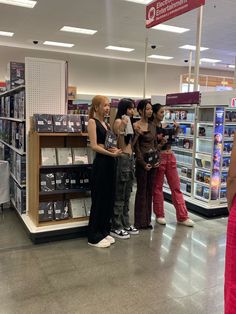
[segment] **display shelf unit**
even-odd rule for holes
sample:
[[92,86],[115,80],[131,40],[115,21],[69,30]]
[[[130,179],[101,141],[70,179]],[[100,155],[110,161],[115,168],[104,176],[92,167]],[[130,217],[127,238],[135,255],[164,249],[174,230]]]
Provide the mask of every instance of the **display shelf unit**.
[[[215,215],[222,214],[222,207],[221,210],[216,207],[222,206],[227,206],[224,195],[223,203],[220,194],[220,187],[221,183],[220,181],[222,169],[221,164],[223,153],[222,149],[224,126],[225,106],[203,106],[198,108],[198,115],[200,120],[197,124],[197,132],[198,136],[196,140],[197,153],[202,153],[196,155],[195,161],[197,165],[202,165],[202,167],[207,169],[206,171],[198,168],[195,173],[196,179],[194,183],[194,197],[202,202],[205,202],[208,206],[210,205],[215,206]],[[206,122],[203,122],[203,117]]]
[[[79,172],[75,172],[79,169],[86,169],[86,174],[91,168],[91,164],[77,165],[67,165],[41,166],[41,148],[61,148],[68,147],[66,148],[87,147],[87,138],[86,134],[74,133],[38,133],[33,131],[29,133],[29,158],[31,162],[29,173],[29,184],[31,188],[29,191],[29,208],[28,215],[37,227],[46,226],[50,226],[68,224],[72,222],[79,222],[86,226],[88,222],[88,217],[75,218],[71,218],[64,220],[53,220],[45,222],[39,221],[39,206],[40,202],[68,201],[75,198],[88,196],[87,194],[90,188],[87,184],[82,188],[54,189],[47,191],[41,191],[40,180],[42,173],[50,173],[63,170],[68,176],[72,172],[79,176]],[[89,174],[88,176],[86,180],[89,180]]]
[[[217,97],[213,98],[209,95],[204,97],[205,104],[201,102],[201,94],[193,93],[171,94],[166,96],[166,106],[164,122],[169,124],[174,120],[179,122],[181,132],[176,138],[172,148],[176,157],[177,163],[177,168],[180,179],[180,186],[189,209],[206,217],[214,217],[228,214],[226,198],[226,185],[227,175],[232,147],[233,133],[236,128],[236,109],[230,107],[230,103],[226,96],[225,101],[217,106]],[[167,184],[164,185],[164,195],[167,200],[171,200],[171,193]],[[184,100],[188,98],[187,102]]]
[[172,148],[176,156],[177,168],[179,174],[180,182],[180,187],[183,194],[187,197],[191,197],[192,193],[193,177],[193,170],[194,164],[193,160],[194,144],[194,127],[197,105],[192,103],[184,104],[180,103],[180,104],[173,106],[167,106],[165,112],[164,122],[167,126],[172,124],[174,119],[179,125],[179,131],[175,138],[175,143],[173,143]]
[[[36,243],[56,239],[63,239],[78,236],[87,230],[88,219],[68,219],[64,221],[46,222],[39,223],[37,220],[37,213],[39,209],[33,206],[42,199],[45,200],[52,199],[53,195],[39,195],[39,177],[33,177],[35,174],[49,171],[49,168],[40,167],[39,156],[35,159],[29,155],[29,151],[35,148],[33,143],[33,148],[29,146],[29,133],[32,128],[31,119],[34,114],[64,115],[67,114],[66,98],[67,84],[67,73],[68,69],[67,62],[62,60],[35,58],[25,57],[25,85],[13,89],[0,94],[0,144],[4,159],[17,168],[11,168],[10,180],[12,188],[11,203],[16,208],[20,218],[30,238]],[[80,134],[79,136],[71,134],[57,134],[53,136],[53,141],[58,144],[59,138],[69,138],[68,143],[77,141],[80,143],[87,144],[87,134]],[[68,196],[77,197],[81,194],[80,189],[74,189],[68,193],[63,193],[53,196],[62,200]],[[76,167],[68,167],[66,171],[76,172],[80,166]],[[55,168],[51,167],[51,171],[64,171],[66,167]],[[19,157],[24,161],[25,170],[20,166]],[[22,131],[16,137],[14,132],[18,132],[18,128]],[[84,125],[86,130],[86,120],[84,120]],[[23,100],[21,99],[20,95],[24,95]],[[86,190],[82,193],[88,193]],[[13,105],[17,102],[17,106]],[[22,143],[19,139],[23,139]]]
[[[26,149],[25,145],[26,141],[25,126],[25,86],[23,85],[0,94],[0,143],[2,143],[4,147],[4,154],[3,158],[9,162],[10,170],[10,198],[12,206],[21,214],[26,212],[26,178],[25,174],[26,172],[25,167]],[[24,173],[24,178],[21,177]]]

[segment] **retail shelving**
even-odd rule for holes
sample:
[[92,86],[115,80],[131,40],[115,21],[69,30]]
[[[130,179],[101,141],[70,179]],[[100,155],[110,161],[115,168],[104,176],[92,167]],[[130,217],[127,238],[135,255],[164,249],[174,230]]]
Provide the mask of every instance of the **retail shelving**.
[[[165,123],[169,124],[174,120],[179,122],[180,132],[176,137],[172,147],[177,161],[177,169],[179,174],[181,190],[187,203],[188,208],[193,211],[208,217],[220,216],[228,214],[226,197],[226,181],[233,141],[233,134],[236,129],[236,108],[231,108],[229,100],[225,96],[225,101],[217,106],[217,97],[204,96],[204,103],[201,102],[201,97],[200,93],[195,92],[191,93],[171,94],[166,97]],[[171,201],[171,193],[165,180],[164,190],[166,199]],[[186,97],[189,99],[186,103]]]
[[21,214],[26,212],[26,149],[25,145],[26,141],[25,130],[25,86],[23,85],[0,94],[0,141],[4,148],[3,158],[9,162],[10,170],[10,197],[12,204],[17,210]]
[[[0,118],[1,131],[6,125],[7,131],[0,133],[0,146],[4,147],[5,155],[5,159],[9,161],[17,167],[17,171],[14,171],[14,166],[11,170],[10,178],[13,194],[11,198],[12,205],[17,208],[17,212],[29,236],[35,243],[47,241],[51,239],[67,238],[73,236],[77,236],[86,231],[88,222],[87,218],[82,219],[78,218],[68,219],[64,221],[46,222],[39,222],[37,204],[41,199],[45,200],[50,199],[66,199],[69,194],[71,198],[81,194],[81,189],[74,189],[69,192],[66,189],[65,193],[50,195],[40,195],[39,186],[39,177],[32,177],[32,174],[46,173],[50,169],[46,167],[41,167],[39,155],[32,159],[32,152],[29,154],[35,147],[33,143],[33,149],[29,144],[29,134],[32,129],[32,116],[37,113],[41,114],[58,115],[63,115],[67,114],[66,98],[67,74],[68,67],[66,61],[60,60],[35,58],[25,57],[25,85],[3,93],[0,96],[0,107],[1,111]],[[79,143],[87,144],[87,134],[72,135],[59,134],[49,136],[58,144],[58,138],[70,138],[69,142],[65,140],[68,143],[78,140]],[[17,105],[19,115],[13,104],[12,99],[21,93],[24,94],[24,105],[20,111]],[[25,171],[18,167],[19,161],[19,157],[24,160]],[[76,172],[81,166],[76,167],[69,166],[66,171]],[[58,169],[51,167],[51,171],[65,171],[65,167],[59,167]],[[19,125],[24,135],[15,136],[15,132],[19,129]],[[46,138],[46,134],[41,136]],[[37,165],[34,163],[37,159]],[[81,144],[74,145],[76,147]],[[65,142],[62,147],[66,145]]]
[[171,125],[174,119],[179,125],[179,131],[172,146],[172,150],[174,151],[176,157],[178,174],[179,172],[181,190],[184,195],[190,197],[192,192],[193,174],[193,163],[194,125],[195,118],[196,112],[196,104],[191,104],[183,105],[179,104],[181,105],[175,106],[166,107],[165,113],[164,124]]
[[[90,172],[91,166],[90,164],[78,165],[63,165],[43,166],[41,162],[41,153],[43,148],[56,148],[58,149],[66,147],[66,148],[87,147],[87,138],[86,134],[74,133],[40,133],[32,131],[29,135],[29,158],[31,161],[29,175],[29,184],[31,188],[29,191],[29,206],[28,215],[37,227],[58,225],[76,221],[86,224],[88,222],[88,218],[85,214],[82,218],[70,218],[69,214],[66,220],[64,219],[58,220],[48,219],[48,221],[40,221],[39,214],[40,203],[62,201],[67,203],[72,199],[80,197],[87,197],[87,191],[90,191]],[[53,174],[53,178],[50,184],[53,183],[52,188],[42,189],[42,174],[51,176]],[[65,186],[56,176],[58,174],[63,174],[62,178],[69,181],[69,187]],[[73,173],[73,180],[77,181],[73,184],[77,188],[70,187],[72,180],[71,176]],[[57,190],[57,185],[61,186]],[[80,181],[82,182],[80,186]]]

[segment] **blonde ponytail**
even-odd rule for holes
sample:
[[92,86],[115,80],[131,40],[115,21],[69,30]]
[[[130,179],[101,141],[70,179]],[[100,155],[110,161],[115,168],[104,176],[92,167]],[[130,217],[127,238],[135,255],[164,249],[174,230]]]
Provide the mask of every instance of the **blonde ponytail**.
[[95,114],[101,104],[105,103],[105,102],[107,99],[107,97],[99,95],[95,95],[97,96],[93,97],[89,113],[89,119],[93,119],[95,116]]

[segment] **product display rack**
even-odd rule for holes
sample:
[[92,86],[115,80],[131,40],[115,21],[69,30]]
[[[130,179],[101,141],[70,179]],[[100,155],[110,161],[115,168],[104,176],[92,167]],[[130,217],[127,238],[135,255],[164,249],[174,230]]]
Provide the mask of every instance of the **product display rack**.
[[220,190],[220,202],[224,204],[227,200],[226,199],[226,184],[227,176],[229,168],[231,154],[234,138],[233,134],[236,130],[236,108],[225,108],[224,124],[223,139],[223,155],[221,167],[221,171]]
[[29,185],[32,187],[29,191],[29,209],[28,214],[29,216],[36,226],[50,226],[62,224],[67,224],[73,222],[77,222],[83,225],[87,225],[88,221],[88,217],[74,218],[69,218],[65,220],[55,220],[43,222],[39,222],[39,203],[42,202],[56,201],[58,200],[62,201],[72,198],[85,197],[90,189],[87,185],[85,188],[69,189],[65,189],[46,191],[40,191],[40,176],[42,172],[48,172],[65,171],[69,172],[84,168],[91,168],[91,165],[87,164],[83,165],[65,165],[43,166],[41,164],[41,149],[46,147],[47,148],[54,147],[52,148],[69,147],[87,147],[87,134],[77,133],[44,133],[30,132],[29,137],[29,159],[32,160],[29,173]]
[[211,107],[205,106],[198,109],[198,117],[196,142],[195,165],[194,192],[194,198],[212,205],[220,205],[219,191],[220,185],[221,170],[222,148],[223,127],[224,121],[224,107],[214,106]]
[[26,212],[26,151],[25,142],[26,144],[25,135],[25,86],[23,85],[4,92],[0,94],[0,127],[1,131],[0,138],[0,142],[3,147],[3,158],[9,162],[10,170],[10,197],[12,205],[15,207],[19,214],[22,214]]
[[[194,137],[194,127],[196,111],[196,105],[192,105],[167,107],[165,111],[165,117],[163,122],[168,126],[174,119],[179,125],[179,132],[175,139],[175,143],[173,143],[172,149],[175,154],[177,164],[177,168],[180,179],[181,189],[182,193],[187,196],[191,196],[193,179],[193,172],[192,170],[194,165],[193,161]],[[167,182],[165,182],[165,186],[168,190]]]
[[[172,149],[176,156],[178,173],[180,178],[181,190],[184,196],[188,208],[193,211],[207,217],[214,217],[228,214],[226,199],[226,180],[232,146],[232,135],[234,128],[236,131],[236,115],[227,113],[228,112],[236,112],[235,109],[229,108],[227,102],[223,105],[207,105],[201,104],[201,99],[200,95],[196,98],[197,92],[189,93],[173,94],[167,95],[167,105],[165,113],[165,123],[170,123],[174,119],[179,123],[180,131],[173,144]],[[164,192],[166,200],[171,200],[171,190],[165,181]]]
[[[35,160],[32,157],[32,149],[35,150],[35,142],[31,148],[29,142],[33,143],[29,138],[32,128],[32,115],[37,114],[60,115],[67,115],[66,90],[67,92],[67,62],[60,60],[36,58],[25,57],[25,85],[3,93],[0,96],[1,113],[0,126],[7,126],[7,131],[1,132],[0,145],[4,154],[3,159],[7,160],[11,164],[17,166],[17,172],[14,167],[11,170],[11,185],[17,188],[11,189],[17,198],[11,198],[13,206],[17,208],[18,215],[29,236],[34,243],[38,243],[56,239],[64,239],[78,236],[86,232],[88,223],[88,218],[80,219],[75,218],[55,221],[43,222],[39,222],[38,216],[39,208],[34,207],[35,203],[44,200],[63,200],[69,196],[71,198],[90,193],[89,188],[75,189],[57,192],[54,196],[50,194],[46,195],[40,195],[39,186],[39,177],[32,177],[33,174],[48,172],[49,168],[41,167],[39,155]],[[63,134],[57,133],[57,135],[49,134],[57,146],[58,138],[69,138],[58,146],[64,147],[72,141],[76,139],[78,143],[72,145],[75,147],[82,145],[87,145],[87,134]],[[2,100],[9,96],[13,96],[24,92],[25,97],[24,106],[20,112],[20,116],[14,115],[17,111],[13,105],[12,99]],[[25,172],[23,169],[23,162],[19,168],[19,156],[25,160]],[[73,172],[82,166],[78,164],[76,168],[69,164],[69,169]],[[86,119],[83,119],[85,130],[86,128]],[[19,135],[16,136],[14,132],[18,131],[20,129]],[[58,170],[52,167],[51,170],[55,171]],[[55,211],[55,219],[59,219],[58,218]],[[66,169],[60,166],[58,169]],[[41,136],[46,138],[46,134]]]

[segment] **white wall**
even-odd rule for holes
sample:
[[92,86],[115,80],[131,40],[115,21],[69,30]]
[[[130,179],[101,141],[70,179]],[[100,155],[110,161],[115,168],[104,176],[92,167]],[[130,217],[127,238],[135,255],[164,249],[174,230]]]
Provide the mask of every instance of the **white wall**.
[[[65,60],[69,62],[69,85],[77,87],[77,94],[102,94],[118,96],[142,97],[143,91],[144,63],[93,57],[35,50],[7,47],[0,46],[0,81],[5,80],[6,66],[9,61],[15,61],[24,62],[24,57],[39,57],[53,59]],[[147,91],[146,96],[149,97],[152,95],[165,95],[171,93],[179,92],[180,80],[180,75],[189,72],[186,67],[169,66],[165,65],[148,64]],[[233,76],[232,72],[203,70],[200,74],[205,74],[227,76]]]

